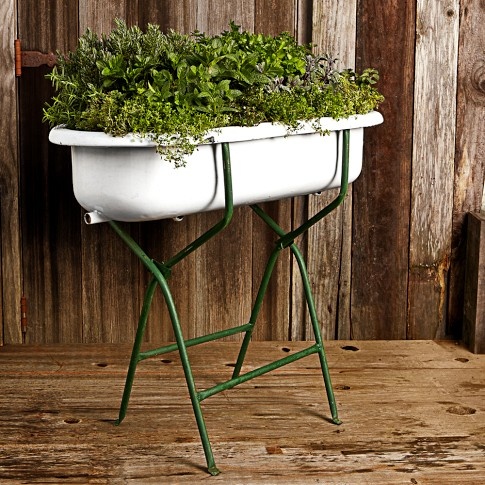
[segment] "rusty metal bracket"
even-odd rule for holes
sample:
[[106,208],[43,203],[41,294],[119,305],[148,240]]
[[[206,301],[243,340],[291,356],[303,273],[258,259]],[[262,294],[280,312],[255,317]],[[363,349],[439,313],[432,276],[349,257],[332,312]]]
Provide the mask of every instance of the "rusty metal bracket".
[[57,61],[57,56],[53,53],[43,53],[39,51],[22,51],[20,39],[15,39],[14,43],[15,53],[15,75],[19,78],[22,74],[22,67],[39,67],[45,65],[52,67],[56,65]]
[[24,295],[21,298],[21,325],[22,339],[22,343],[24,344],[26,343],[27,325],[28,327],[27,314],[27,299]]

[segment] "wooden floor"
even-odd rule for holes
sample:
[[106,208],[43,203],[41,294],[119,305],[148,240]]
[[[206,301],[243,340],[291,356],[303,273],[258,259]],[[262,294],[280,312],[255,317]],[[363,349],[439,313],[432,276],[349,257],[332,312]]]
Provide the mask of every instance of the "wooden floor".
[[[175,484],[198,483],[248,484],[485,484],[485,355],[473,355],[455,342],[406,341],[382,342],[333,342],[326,344],[342,425],[329,423],[329,414],[316,355],[309,357],[204,401],[205,414],[217,464],[222,472],[217,478],[208,475],[178,356],[173,353],[140,363],[127,418],[120,427],[114,427],[130,350],[127,346],[9,346],[0,348],[0,484]],[[236,344],[218,342],[190,349],[198,387],[207,387],[228,377],[237,352]],[[305,343],[254,342],[250,348],[246,370],[304,347]]]

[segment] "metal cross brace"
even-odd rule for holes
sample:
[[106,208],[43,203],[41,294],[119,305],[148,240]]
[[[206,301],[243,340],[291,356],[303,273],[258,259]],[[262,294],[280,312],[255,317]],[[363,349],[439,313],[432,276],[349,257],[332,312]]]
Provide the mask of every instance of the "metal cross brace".
[[[252,209],[279,237],[269,258],[248,323],[188,340],[184,339],[178,315],[167,280],[170,276],[172,267],[224,229],[231,221],[233,214],[233,201],[230,150],[229,143],[222,143],[225,206],[224,217],[215,225],[167,261],[158,262],[150,258],[130,236],[115,221],[108,221],[111,227],[137,256],[153,276],[146,291],[134,343],[118,418],[114,424],[119,425],[125,417],[138,363],[148,358],[177,350],[180,356],[207,463],[209,473],[213,475],[220,474],[216,466],[201,407],[201,402],[211,396],[314,353],[318,353],[333,423],[340,424],[321,334],[305,261],[294,240],[327,215],[342,203],[348,190],[349,164],[349,150],[350,130],[344,130],[338,134],[343,137],[341,182],[339,195],[328,205],[297,228],[287,233],[258,205],[251,205]],[[251,371],[241,374],[242,367],[260,309],[277,260],[282,250],[290,249],[297,262],[303,282],[304,292],[315,337],[315,343],[308,348],[267,364]],[[188,347],[211,341],[241,332],[245,333],[241,347],[231,379],[204,390],[197,390],[187,352]],[[151,350],[141,351],[141,347],[152,300],[157,286],[160,287],[168,309],[176,340],[173,344]]]

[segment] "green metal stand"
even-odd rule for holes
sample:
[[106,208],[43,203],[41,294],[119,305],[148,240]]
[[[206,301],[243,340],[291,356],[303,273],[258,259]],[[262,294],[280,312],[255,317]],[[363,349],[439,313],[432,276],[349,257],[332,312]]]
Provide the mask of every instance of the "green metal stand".
[[[183,336],[179,319],[167,280],[170,276],[172,267],[224,229],[230,223],[233,213],[233,202],[230,151],[229,143],[222,143],[223,167],[225,194],[225,208],[224,217],[214,226],[166,262],[158,262],[149,258],[136,242],[113,221],[108,222],[112,228],[138,257],[151,273],[153,277],[146,291],[136,334],[118,418],[114,424],[119,425],[125,417],[138,363],[145,359],[178,350],[182,364],[207,463],[209,473],[213,475],[219,474],[213,455],[201,407],[201,401],[211,396],[314,353],[318,353],[333,423],[340,424],[317,315],[304,259],[294,240],[341,204],[348,189],[350,130],[344,130],[339,135],[343,136],[342,151],[342,167],[340,192],[336,199],[296,229],[287,233],[258,205],[251,205],[252,209],[279,237],[268,261],[251,314],[249,322],[243,325],[187,340]],[[315,336],[315,343],[308,348],[243,374],[241,370],[254,328],[271,276],[280,253],[286,248],[290,249],[298,264],[303,282],[304,292]],[[188,347],[222,338],[237,333],[245,333],[243,341],[231,379],[204,390],[197,390],[187,352]],[[160,287],[168,309],[174,331],[176,343],[151,350],[140,351],[152,300],[157,286]]]

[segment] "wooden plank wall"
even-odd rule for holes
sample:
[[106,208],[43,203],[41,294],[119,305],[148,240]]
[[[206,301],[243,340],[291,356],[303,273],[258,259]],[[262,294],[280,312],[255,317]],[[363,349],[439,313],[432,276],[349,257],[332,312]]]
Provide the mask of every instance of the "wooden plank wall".
[[457,77],[457,97],[456,138],[453,217],[449,293],[448,329],[456,328],[461,323],[464,293],[466,233],[466,213],[479,210],[485,175],[485,139],[484,135],[485,101],[485,33],[484,25],[485,13],[485,5],[481,2],[471,0],[461,0],[460,8],[459,59]]
[[[308,267],[309,273],[316,276],[313,280],[315,300],[319,302],[319,318],[326,323],[322,328],[324,338],[350,338],[350,291],[351,269],[352,193],[352,187],[350,187],[349,194],[344,203],[331,217],[325,219],[317,226],[311,229],[303,241],[307,256],[309,256]],[[356,10],[356,1],[338,2],[328,0],[314,3],[312,11],[312,41],[320,53],[331,53],[338,57],[342,65],[355,68]],[[293,286],[291,338],[295,340],[312,339],[313,335],[306,306],[302,305],[302,290],[296,262],[294,262],[293,275]],[[317,197],[301,198],[295,201],[294,225],[299,224],[325,206],[338,195],[338,189],[325,192]]]
[[[381,110],[387,123],[367,132],[365,148],[365,164],[360,184],[354,184],[353,217],[354,223],[352,239],[351,326],[353,338],[405,338],[407,331],[407,299],[411,168],[415,29],[416,22],[414,2],[394,1],[382,8],[382,3],[368,0],[358,2],[357,67],[372,66],[379,70],[381,77],[381,85],[386,98]],[[357,326],[356,322],[367,322]]]
[[22,292],[19,204],[19,192],[18,141],[17,132],[16,81],[15,77],[13,40],[16,36],[16,2],[12,0],[5,0],[0,5],[0,17],[2,21],[2,28],[0,32],[0,104],[1,108],[0,125],[0,133],[2,142],[0,149],[0,254],[1,261],[0,268],[1,275],[0,288],[0,314],[3,322],[11,322],[0,326],[0,344],[4,341],[21,342],[20,317],[20,299]]
[[[81,0],[66,2],[59,0],[12,0],[1,7],[12,29],[2,32],[2,45],[8,46],[15,22],[14,5],[18,5],[18,28],[24,49],[50,51],[71,49],[87,26],[98,32],[109,32],[114,16],[144,27],[149,22],[187,32],[197,29],[214,34],[226,28],[231,19],[250,30],[274,34],[284,30],[340,58],[342,67],[377,67],[381,74],[380,87],[387,99],[381,108],[386,123],[366,131],[364,170],[343,206],[300,241],[308,261],[325,338],[374,339],[431,338],[460,335],[462,319],[465,233],[465,212],[479,209],[485,172],[483,125],[485,106],[485,6],[478,0],[417,0],[409,3],[396,0],[225,0]],[[47,144],[48,128],[41,123],[41,107],[53,92],[43,77],[48,68],[25,69],[19,84],[20,163],[16,164],[16,133],[2,117],[0,129],[9,135],[11,149],[1,152],[3,327],[5,343],[20,341],[18,312],[21,276],[29,307],[28,342],[131,342],[148,276],[106,225],[86,226],[72,194],[68,151]],[[245,322],[275,236],[246,208],[238,208],[230,229],[176,267],[172,283],[186,337]],[[263,309],[255,339],[312,339],[305,307],[301,303],[301,282],[288,254],[280,260]],[[220,212],[186,217],[183,222],[164,221],[124,226],[156,258],[166,258],[216,221]],[[268,204],[266,208],[288,230],[331,199],[333,193]],[[146,337],[153,342],[172,338],[165,309],[157,300]],[[16,117],[10,93],[14,88],[10,57],[1,63],[1,100]],[[20,185],[21,230],[15,228],[15,206]]]
[[[413,147],[411,194],[411,217],[409,261],[409,336],[413,338],[444,338],[447,300],[447,286],[446,281],[449,271],[451,252],[451,236],[453,205],[453,184],[456,120],[456,72],[458,49],[459,1],[455,0],[449,2],[417,1],[416,24],[416,50],[414,92]],[[431,64],[439,75],[439,79],[432,78],[428,69]],[[427,313],[434,315],[432,320],[424,321],[422,317]],[[432,123],[423,113],[432,114]]]

